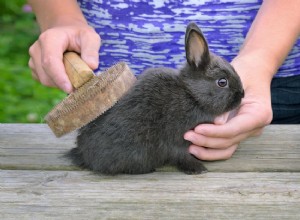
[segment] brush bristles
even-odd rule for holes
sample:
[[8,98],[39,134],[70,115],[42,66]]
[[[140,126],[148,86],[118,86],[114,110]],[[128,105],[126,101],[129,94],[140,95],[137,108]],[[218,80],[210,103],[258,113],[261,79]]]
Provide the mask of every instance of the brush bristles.
[[110,108],[131,88],[136,79],[125,62],[121,62],[116,64],[99,75],[94,77],[93,78],[67,97],[45,116],[45,120],[57,137],[59,137],[83,126],[90,122]]

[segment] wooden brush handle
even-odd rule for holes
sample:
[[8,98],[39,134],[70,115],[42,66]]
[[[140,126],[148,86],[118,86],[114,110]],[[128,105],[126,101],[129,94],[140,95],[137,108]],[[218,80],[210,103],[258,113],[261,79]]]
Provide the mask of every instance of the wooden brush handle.
[[72,84],[75,88],[78,88],[84,84],[88,81],[93,77],[95,76],[93,71],[90,68],[80,57],[77,53],[73,52],[66,52],[63,57],[64,67],[65,65],[66,72]]

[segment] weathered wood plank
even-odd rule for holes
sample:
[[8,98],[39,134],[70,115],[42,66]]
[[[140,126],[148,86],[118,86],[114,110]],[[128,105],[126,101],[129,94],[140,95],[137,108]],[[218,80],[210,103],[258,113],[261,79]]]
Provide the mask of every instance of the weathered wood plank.
[[[0,169],[34,169],[57,170],[73,170],[78,168],[71,165],[69,161],[63,157],[65,152],[75,146],[75,133],[70,134],[58,139],[54,136],[49,128],[44,124],[0,124]],[[205,163],[209,171],[228,172],[249,171],[287,171],[291,172],[300,171],[300,126],[296,125],[271,125],[266,128],[263,134],[259,137],[249,139],[241,144],[234,156],[230,160],[217,162],[207,162]]]
[[[156,219],[259,219],[298,219],[300,215],[300,172],[300,127],[296,125],[290,126],[268,126],[262,136],[258,138],[252,138],[242,143],[234,157],[227,161],[206,163],[209,170],[214,171],[203,175],[190,176],[177,172],[156,172],[151,174],[131,176],[127,175],[111,176],[104,176],[85,171],[67,171],[77,169],[61,156],[69,149],[74,147],[75,133],[57,140],[45,124],[0,124],[0,219]],[[270,171],[256,173],[251,171]],[[287,171],[285,172],[270,172],[272,171]],[[240,173],[238,171],[249,171]]]
[[127,175],[112,176],[103,176],[85,171],[24,171],[2,170],[0,174],[0,219],[128,219],[237,219],[257,219],[299,219],[300,213],[300,173],[220,173],[216,172],[193,176],[183,174],[176,172],[160,172],[144,175],[131,176]]

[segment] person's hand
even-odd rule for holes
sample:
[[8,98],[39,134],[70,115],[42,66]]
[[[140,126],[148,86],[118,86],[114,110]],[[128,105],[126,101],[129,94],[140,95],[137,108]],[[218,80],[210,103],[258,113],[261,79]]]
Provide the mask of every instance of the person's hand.
[[264,71],[268,71],[262,65],[260,69],[258,66],[253,75],[253,67],[250,62],[245,60],[236,58],[232,64],[241,77],[245,91],[245,96],[242,101],[240,108],[230,114],[225,114],[216,118],[214,124],[203,124],[196,126],[194,130],[189,131],[185,133],[184,138],[193,144],[189,147],[189,152],[199,159],[210,161],[227,159],[231,157],[237,148],[239,143],[249,137],[261,134],[263,127],[269,124],[272,119],[272,113],[270,93],[270,83],[271,79],[267,77]]
[[93,28],[84,23],[77,23],[73,25],[53,27],[44,31],[36,42],[30,47],[29,52],[30,56],[29,65],[32,71],[32,77],[40,82],[44,85],[50,87],[57,87],[68,93],[72,92],[73,88],[71,83],[68,78],[62,61],[63,59],[63,53],[66,51],[74,51],[80,53],[83,60],[87,63],[90,68],[94,69],[98,67],[99,62],[98,53],[100,46],[100,36],[95,32]]

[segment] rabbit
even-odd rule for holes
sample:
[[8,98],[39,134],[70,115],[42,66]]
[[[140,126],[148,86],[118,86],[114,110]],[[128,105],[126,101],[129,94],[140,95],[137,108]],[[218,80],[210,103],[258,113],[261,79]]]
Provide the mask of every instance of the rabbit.
[[202,123],[213,123],[215,117],[238,107],[245,94],[239,77],[231,65],[226,61],[210,52],[206,40],[201,31],[195,23],[191,23],[187,26],[185,38],[186,62],[180,70],[169,68],[148,68],[141,74],[133,87],[109,110],[79,130],[77,138],[77,147],[72,149],[68,154],[76,165],[93,170],[98,173],[109,175],[124,174],[143,174],[153,172],[157,168],[167,165],[175,166],[181,171],[187,174],[200,174],[207,171],[204,165],[195,157],[188,152],[188,148],[191,143],[183,138],[185,132]]

